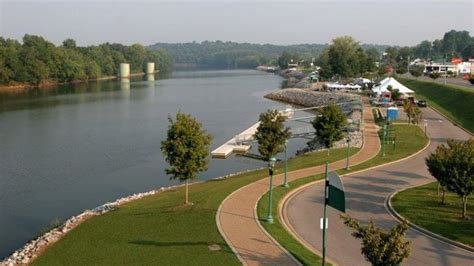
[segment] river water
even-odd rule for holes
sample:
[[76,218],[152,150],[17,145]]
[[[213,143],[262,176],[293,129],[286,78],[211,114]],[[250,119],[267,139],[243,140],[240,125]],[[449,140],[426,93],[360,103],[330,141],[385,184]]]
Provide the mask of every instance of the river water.
[[[198,71],[176,72],[167,77],[156,76],[135,78],[128,82],[114,80],[63,86],[46,90],[36,90],[25,93],[0,95],[0,259],[34,237],[55,218],[66,219],[83,211],[127,195],[176,184],[165,175],[164,170],[167,166],[160,150],[160,141],[166,137],[167,118],[180,110],[194,115],[214,137],[211,149],[219,146],[257,121],[259,114],[269,108],[285,109],[285,105],[265,99],[263,95],[280,87],[282,79],[276,75],[250,70],[235,70],[231,71]],[[225,160],[214,159],[210,161],[209,171],[200,174],[199,180],[204,180],[247,169],[252,169],[264,166],[262,162],[240,157],[232,157]],[[289,150],[290,154],[303,147],[305,141],[291,140]]]

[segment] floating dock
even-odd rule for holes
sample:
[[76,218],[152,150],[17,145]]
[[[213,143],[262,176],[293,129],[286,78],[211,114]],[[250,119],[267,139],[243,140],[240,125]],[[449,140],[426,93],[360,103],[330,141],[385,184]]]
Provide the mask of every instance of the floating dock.
[[[213,158],[225,159],[234,153],[239,154],[244,154],[248,152],[251,148],[251,144],[254,140],[254,136],[260,123],[258,122],[239,134],[211,152],[212,159]],[[284,111],[279,111],[281,115],[287,118],[291,118],[293,115],[293,109],[289,107]]]
[[211,152],[212,158],[218,158],[225,159],[233,153],[247,153],[251,147],[251,143],[254,139],[254,135],[260,123],[259,121],[244,131],[228,141],[216,149]]

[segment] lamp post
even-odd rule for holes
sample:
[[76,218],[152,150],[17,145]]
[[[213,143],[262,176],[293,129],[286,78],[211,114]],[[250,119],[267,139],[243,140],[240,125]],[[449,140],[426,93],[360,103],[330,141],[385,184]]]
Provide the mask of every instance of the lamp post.
[[284,169],[284,182],[283,186],[287,188],[289,188],[289,186],[287,178],[288,167],[287,158],[287,152],[288,144],[288,140],[285,141],[284,152],[284,158],[285,162]]
[[271,224],[273,223],[272,210],[272,202],[273,178],[273,172],[276,160],[276,158],[274,157],[272,157],[269,159],[268,166],[270,178],[269,197],[269,206],[268,211],[267,222]]
[[350,170],[349,164],[350,150],[350,137],[348,136],[346,141],[347,143],[347,154],[346,165],[345,169],[348,170]]
[[386,141],[387,129],[387,125],[384,125],[383,128],[384,129],[382,143],[382,157],[385,157],[385,149]]

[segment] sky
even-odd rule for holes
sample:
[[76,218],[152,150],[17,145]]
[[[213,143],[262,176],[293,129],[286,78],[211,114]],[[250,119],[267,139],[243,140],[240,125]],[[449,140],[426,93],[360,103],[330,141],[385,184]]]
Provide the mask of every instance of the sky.
[[423,40],[432,40],[442,38],[443,34],[452,29],[469,31],[474,36],[474,0],[330,0],[295,1],[285,0],[276,1],[262,0],[222,0],[218,1],[180,0],[139,0],[135,1],[89,0],[54,0],[0,0],[0,36],[21,40],[24,34],[40,35],[56,44],[60,44],[65,38],[74,38],[79,45],[91,45],[106,42],[116,42],[126,44],[140,43],[146,45],[162,42],[185,42],[215,40],[256,43],[289,44],[314,43],[330,43],[335,37],[349,35],[362,43],[398,45],[415,45]]

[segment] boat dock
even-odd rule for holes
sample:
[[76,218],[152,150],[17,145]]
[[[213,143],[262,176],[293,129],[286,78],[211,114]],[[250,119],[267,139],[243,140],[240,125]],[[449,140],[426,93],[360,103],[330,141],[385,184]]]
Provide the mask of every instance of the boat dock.
[[220,158],[225,159],[233,153],[247,153],[251,147],[251,143],[254,139],[254,135],[260,123],[259,121],[244,131],[228,141],[216,149],[211,152],[212,158]]
[[[212,158],[216,158],[225,159],[234,153],[239,154],[244,154],[248,152],[251,148],[251,144],[254,140],[254,136],[260,123],[261,122],[257,122],[245,130],[211,152]],[[287,118],[291,118],[293,115],[293,109],[289,108],[283,111],[279,111],[281,115]]]

